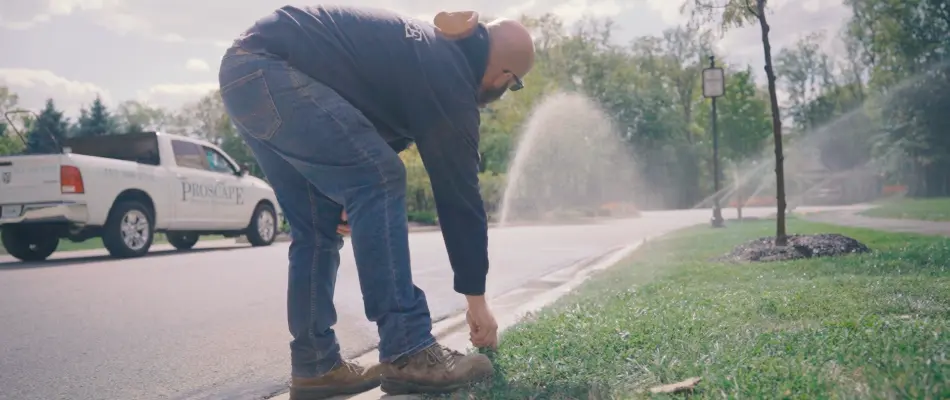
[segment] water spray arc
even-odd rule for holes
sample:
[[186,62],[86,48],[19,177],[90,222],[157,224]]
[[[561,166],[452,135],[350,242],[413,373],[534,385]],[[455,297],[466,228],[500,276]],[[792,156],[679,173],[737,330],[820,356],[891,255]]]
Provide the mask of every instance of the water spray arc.
[[606,216],[605,205],[632,204],[636,194],[637,170],[630,147],[616,132],[611,118],[596,102],[581,94],[560,92],[545,97],[535,108],[525,124],[510,165],[499,211],[498,225],[502,227],[516,220],[546,220],[550,222],[562,222],[567,219],[598,217]]
[[[787,178],[793,185],[787,199],[786,209],[790,211],[801,205],[814,205],[816,201],[830,201],[836,204],[849,204],[871,200],[881,194],[879,190],[871,194],[869,184],[875,184],[874,179],[883,179],[884,173],[902,163],[907,156],[900,145],[888,138],[891,128],[879,117],[893,101],[902,97],[916,95],[913,90],[925,74],[918,74],[902,81],[877,96],[869,96],[859,105],[823,124],[807,131],[790,133],[788,147],[784,150],[788,174]],[[738,176],[733,176],[733,182],[697,203],[693,208],[711,208],[716,200],[728,202],[734,199],[742,207],[747,206],[764,192],[776,190],[775,181],[768,176],[769,169],[775,168],[775,159],[769,148],[762,148],[762,154],[753,160],[740,163]],[[838,198],[826,199],[824,192],[832,192],[836,189],[844,194]],[[950,62],[943,62],[934,68],[946,68]],[[854,155],[863,155],[870,158],[865,160]],[[743,198],[735,198],[740,189]],[[845,189],[853,191],[848,195]]]

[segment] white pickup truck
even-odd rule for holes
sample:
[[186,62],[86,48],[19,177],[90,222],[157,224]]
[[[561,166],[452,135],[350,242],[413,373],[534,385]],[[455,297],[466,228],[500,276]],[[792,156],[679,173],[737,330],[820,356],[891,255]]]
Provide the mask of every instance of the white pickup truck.
[[208,142],[182,136],[150,132],[67,139],[58,154],[21,155],[0,157],[0,236],[3,246],[10,255],[25,261],[40,261],[50,257],[63,237],[76,243],[100,236],[111,256],[122,258],[138,257],[147,253],[157,232],[163,232],[176,249],[191,249],[202,235],[245,236],[253,246],[269,246],[277,236],[281,216],[273,189],[264,181],[252,176],[219,148]]

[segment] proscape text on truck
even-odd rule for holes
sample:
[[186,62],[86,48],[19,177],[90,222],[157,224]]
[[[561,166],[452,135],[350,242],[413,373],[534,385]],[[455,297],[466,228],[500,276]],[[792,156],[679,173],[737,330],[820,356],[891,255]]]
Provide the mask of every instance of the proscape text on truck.
[[50,154],[29,154],[0,157],[0,236],[3,246],[10,255],[25,261],[44,261],[54,252],[62,238],[77,242],[99,237],[111,256],[121,258],[140,257],[148,252],[156,233],[163,233],[176,249],[191,249],[202,235],[245,236],[253,246],[269,246],[277,236],[281,214],[273,189],[264,181],[251,175],[218,147],[206,141],[189,137],[153,132],[114,135],[69,138]]

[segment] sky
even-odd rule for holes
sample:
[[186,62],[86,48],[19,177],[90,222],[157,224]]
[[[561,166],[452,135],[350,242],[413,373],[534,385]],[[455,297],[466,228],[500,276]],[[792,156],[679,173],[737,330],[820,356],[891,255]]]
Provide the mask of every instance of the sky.
[[[0,0],[0,85],[6,86],[19,95],[21,108],[40,109],[47,98],[53,98],[60,109],[73,117],[99,95],[108,106],[131,98],[153,106],[177,109],[217,88],[217,71],[219,62],[231,40],[261,17],[286,4],[308,4],[273,0]],[[618,29],[617,40],[624,43],[642,35],[656,35],[687,20],[679,12],[680,0],[347,0],[346,4],[385,8],[428,20],[440,11],[476,10],[483,15],[517,17],[522,14],[535,15],[552,12],[570,23],[586,16],[613,18]],[[821,29],[836,34],[851,12],[838,0],[770,0],[773,53],[808,33]],[[726,33],[717,42],[718,53],[733,63],[752,64],[760,81],[764,83],[763,58],[759,27],[751,26]]]

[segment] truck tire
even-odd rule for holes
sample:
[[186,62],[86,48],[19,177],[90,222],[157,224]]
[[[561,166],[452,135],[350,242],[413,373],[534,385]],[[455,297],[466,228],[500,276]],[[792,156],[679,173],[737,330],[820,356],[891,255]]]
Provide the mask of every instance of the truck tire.
[[104,246],[114,258],[131,258],[143,256],[148,252],[154,238],[154,219],[149,208],[139,202],[129,200],[119,202],[113,206],[103,230],[102,238]]
[[12,256],[22,261],[30,262],[46,260],[57,249],[60,239],[52,230],[26,225],[3,225],[0,229],[0,240],[7,252]]
[[276,238],[278,230],[276,212],[272,206],[265,204],[258,205],[253,214],[249,225],[247,229],[246,236],[250,244],[255,247],[262,246],[267,246],[273,243]]
[[193,248],[199,240],[199,236],[197,233],[185,232],[166,232],[166,237],[169,243],[178,250],[189,250]]

